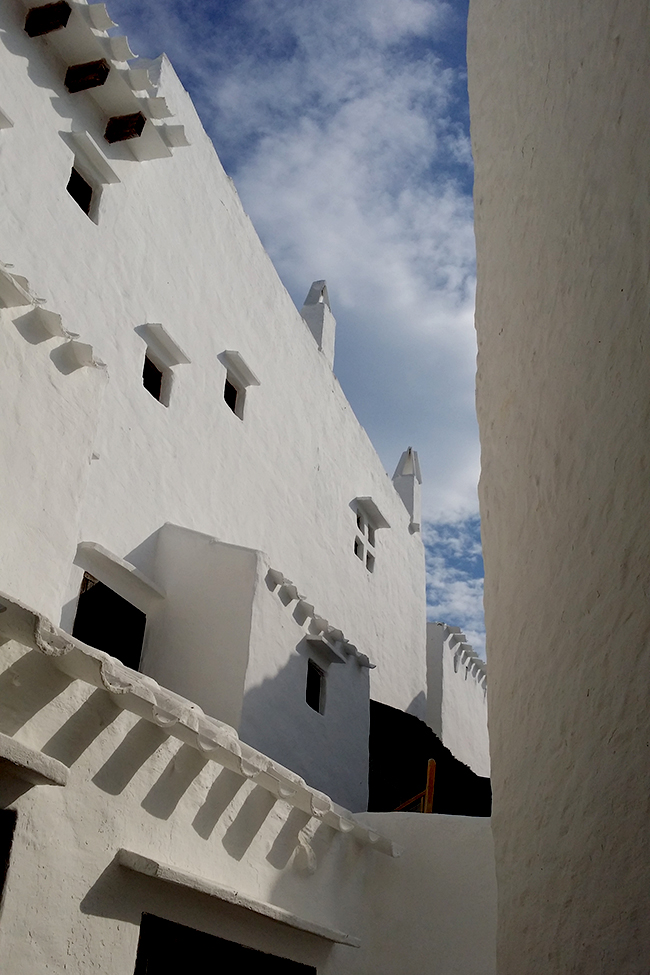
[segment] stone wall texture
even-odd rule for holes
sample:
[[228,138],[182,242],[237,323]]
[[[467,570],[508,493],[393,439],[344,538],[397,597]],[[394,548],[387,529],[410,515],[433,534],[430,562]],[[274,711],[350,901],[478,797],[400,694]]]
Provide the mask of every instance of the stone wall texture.
[[482,446],[481,498],[486,577],[485,601],[490,679],[488,691],[499,909],[498,968],[500,975],[572,973],[646,973],[650,967],[650,913],[648,909],[650,755],[648,566],[650,562],[648,442],[650,379],[648,320],[650,233],[648,186],[650,11],[641,0],[614,2],[473,0],[470,13],[469,62],[478,254],[478,409]]

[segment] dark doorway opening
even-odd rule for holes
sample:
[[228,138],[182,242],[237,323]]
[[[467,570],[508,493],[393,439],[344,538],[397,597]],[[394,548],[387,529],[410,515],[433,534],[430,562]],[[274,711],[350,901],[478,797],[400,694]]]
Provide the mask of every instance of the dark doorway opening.
[[316,975],[316,968],[250,948],[149,914],[143,913],[134,975],[177,975],[192,966],[192,961],[203,959],[201,966],[209,971],[248,971],[257,975]]
[[146,616],[143,612],[88,573],[84,573],[72,634],[76,638],[89,645],[105,652],[118,659],[127,666],[137,670],[139,666],[143,643],[146,623]]
[[9,809],[0,810],[0,903],[3,897],[6,880],[9,867],[11,851],[17,819],[17,815],[16,811]]

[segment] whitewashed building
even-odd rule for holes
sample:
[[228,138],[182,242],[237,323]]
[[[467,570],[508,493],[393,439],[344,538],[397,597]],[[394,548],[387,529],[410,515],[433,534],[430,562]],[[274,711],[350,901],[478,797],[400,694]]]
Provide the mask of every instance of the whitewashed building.
[[[0,330],[3,410],[0,491],[2,497],[0,731],[4,888],[0,935],[3,971],[16,975],[38,972],[166,972],[200,949],[271,971],[420,972],[432,952],[475,975],[494,971],[494,877],[488,820],[367,812],[369,699],[428,718],[424,575],[417,455],[408,448],[390,480],[333,375],[335,324],[325,281],[312,283],[300,314],[288,297],[168,60],[137,60],[101,4],[8,2],[0,9]],[[445,929],[429,930],[430,910],[447,919]],[[469,675],[468,650],[454,650]],[[471,672],[484,696],[485,675]]]

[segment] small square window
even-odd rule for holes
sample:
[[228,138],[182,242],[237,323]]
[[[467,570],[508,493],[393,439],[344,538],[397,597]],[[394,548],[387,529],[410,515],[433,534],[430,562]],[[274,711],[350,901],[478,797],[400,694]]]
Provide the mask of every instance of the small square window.
[[351,506],[355,514],[357,530],[355,534],[354,549],[355,554],[365,565],[369,573],[374,572],[376,557],[376,530],[382,528],[389,528],[390,526],[372,499],[368,497],[357,497]]
[[245,390],[238,385],[231,373],[227,373],[224,388],[224,400],[234,414],[243,420],[243,415],[245,395]]
[[82,175],[77,168],[73,167],[71,173],[66,189],[82,210],[89,216],[92,208],[94,191],[93,187]]
[[325,707],[325,673],[312,659],[308,660],[306,691],[306,702],[311,708],[319,713],[323,714]]

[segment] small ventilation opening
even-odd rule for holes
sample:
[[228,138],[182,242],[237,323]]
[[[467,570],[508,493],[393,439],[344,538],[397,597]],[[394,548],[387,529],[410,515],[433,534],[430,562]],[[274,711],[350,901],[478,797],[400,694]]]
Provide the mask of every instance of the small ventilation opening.
[[310,659],[308,661],[306,691],[306,703],[314,710],[320,713],[324,713],[325,695],[325,673]]
[[162,401],[163,382],[164,374],[163,370],[158,366],[148,354],[145,356],[142,377],[144,387],[157,401]]
[[366,556],[366,566],[369,572],[373,572],[375,565],[375,558],[369,551]]
[[83,578],[72,632],[73,636],[92,647],[106,652],[134,670],[138,669],[142,651],[147,615],[85,571]]
[[354,552],[357,557],[362,561],[364,557],[364,547],[362,541],[357,537],[354,542]]
[[89,216],[93,199],[93,187],[81,174],[77,169],[73,167],[71,173],[67,187],[67,191],[83,211]]

